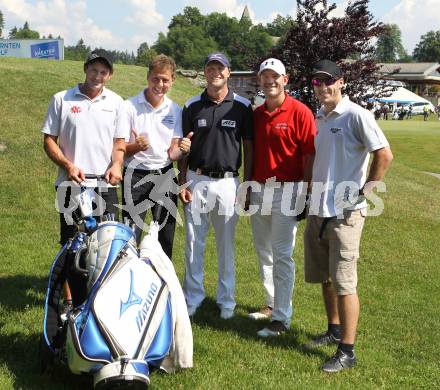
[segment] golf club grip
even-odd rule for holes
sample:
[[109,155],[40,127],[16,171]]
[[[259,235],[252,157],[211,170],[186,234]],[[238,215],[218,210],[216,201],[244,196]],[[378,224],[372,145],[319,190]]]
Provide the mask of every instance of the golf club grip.
[[163,207],[162,203],[157,202],[154,208],[153,216],[153,220],[156,221],[160,221],[160,217],[163,209]]

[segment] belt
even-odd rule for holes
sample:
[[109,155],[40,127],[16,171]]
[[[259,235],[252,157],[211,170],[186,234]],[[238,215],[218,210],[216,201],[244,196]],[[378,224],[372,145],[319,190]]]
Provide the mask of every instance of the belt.
[[[170,164],[169,165],[163,168],[157,169],[148,170],[140,169],[134,169],[133,172],[138,173],[140,173],[146,175],[151,174],[156,175],[160,175],[166,172],[172,168],[173,166],[174,165]],[[125,168],[124,173],[125,171],[128,168]]]
[[207,176],[211,178],[215,178],[234,177],[238,177],[239,175],[240,174],[236,171],[210,171],[209,169],[197,168],[193,171],[198,175],[202,175]]

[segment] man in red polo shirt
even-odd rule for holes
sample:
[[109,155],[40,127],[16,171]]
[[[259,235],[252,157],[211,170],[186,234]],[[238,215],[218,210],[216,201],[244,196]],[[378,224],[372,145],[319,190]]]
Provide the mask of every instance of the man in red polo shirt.
[[310,182],[314,155],[314,139],[316,131],[313,113],[306,106],[288,95],[284,90],[289,80],[285,68],[281,61],[271,58],[262,62],[258,74],[258,81],[265,94],[265,103],[254,110],[254,149],[253,180],[260,184],[261,190],[251,193],[251,204],[259,210],[251,216],[254,243],[259,260],[260,274],[266,294],[266,306],[257,312],[248,314],[251,319],[271,319],[270,324],[258,332],[259,337],[279,336],[289,328],[292,315],[292,298],[295,275],[295,265],[291,256],[294,245],[297,223],[297,216],[304,208],[304,196],[298,196],[307,190],[302,182]]

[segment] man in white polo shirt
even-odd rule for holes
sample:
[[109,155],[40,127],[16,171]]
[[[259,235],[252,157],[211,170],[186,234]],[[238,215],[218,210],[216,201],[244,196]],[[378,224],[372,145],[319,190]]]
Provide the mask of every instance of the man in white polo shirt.
[[132,133],[127,148],[124,172],[123,191],[123,216],[135,223],[138,243],[141,238],[145,217],[148,209],[152,207],[153,219],[158,220],[160,226],[159,241],[165,253],[171,258],[175,226],[175,214],[177,210],[177,187],[172,162],[189,152],[191,134],[186,138],[182,138],[182,109],[166,96],[176,78],[176,65],[173,59],[162,54],[153,58],[149,64],[147,78],[148,86],[137,95],[126,100],[118,122],[118,128],[121,133]]
[[[57,192],[57,202],[60,213],[60,243],[62,247],[74,235],[75,231],[71,215],[75,207],[71,202],[71,195],[79,191],[79,185],[93,187],[97,193],[95,201],[97,205],[94,215],[111,214],[117,217],[118,196],[115,187],[121,179],[126,134],[116,131],[117,116],[123,101],[121,97],[104,86],[113,76],[113,64],[108,54],[102,50],[94,50],[87,58],[84,64],[85,81],[70,89],[55,94],[50,103],[42,131],[44,135],[44,148],[49,158],[60,167],[55,185]],[[69,284],[74,293],[82,290],[74,287],[79,282],[73,277],[65,287],[66,304],[70,305],[72,300]],[[101,177],[99,185],[95,177]],[[78,296],[78,304],[82,297]]]
[[[328,323],[328,330],[314,339],[308,346],[313,347],[338,343],[338,348],[334,356],[322,365],[322,369],[327,372],[335,372],[355,366],[354,344],[359,314],[359,301],[357,293],[357,262],[361,237],[367,206],[364,196],[369,194],[377,182],[383,179],[393,157],[388,142],[371,113],[343,96],[344,81],[341,69],[333,61],[323,60],[314,65],[312,84],[315,94],[322,106],[316,117],[318,133],[315,142],[316,152],[312,177],[313,184],[310,209],[304,236],[305,244],[305,281],[311,283],[321,283]],[[370,152],[374,156],[367,176],[367,171]]]
[[[44,148],[49,158],[59,166],[59,172],[55,185],[57,189],[61,228],[60,242],[63,246],[74,233],[74,227],[70,220],[62,211],[69,212],[70,196],[72,188],[72,183],[87,185],[88,180],[86,176],[103,176],[106,182],[100,190],[100,194],[105,202],[105,208],[100,210],[116,215],[118,200],[115,186],[122,179],[122,168],[126,134],[117,131],[116,126],[117,116],[123,101],[121,97],[104,86],[110,80],[113,74],[113,67],[112,60],[104,50],[94,50],[87,58],[84,65],[85,81],[70,89],[55,94],[50,103],[42,131],[44,135]],[[96,180],[92,181],[91,187],[96,184]]]

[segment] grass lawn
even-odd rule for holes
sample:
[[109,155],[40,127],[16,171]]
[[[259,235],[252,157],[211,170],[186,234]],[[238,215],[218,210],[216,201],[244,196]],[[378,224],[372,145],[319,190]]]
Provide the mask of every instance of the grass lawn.
[[[395,158],[386,180],[387,192],[380,195],[386,205],[383,215],[368,219],[364,230],[359,267],[359,291],[361,302],[361,316],[356,349],[359,363],[356,369],[335,375],[324,374],[318,370],[324,359],[332,354],[334,348],[324,348],[308,353],[301,346],[326,326],[319,286],[303,283],[303,222],[300,227],[294,254],[297,272],[294,300],[295,313],[291,329],[286,336],[270,340],[257,339],[256,333],[263,324],[249,321],[246,313],[263,305],[263,292],[258,276],[256,255],[253,248],[249,218],[240,218],[236,238],[237,292],[237,316],[231,320],[220,320],[215,303],[216,271],[215,247],[212,236],[207,246],[205,283],[208,297],[193,321],[195,368],[172,375],[151,373],[152,389],[210,389],[375,388],[440,388],[440,372],[438,348],[440,293],[439,283],[440,277],[440,180],[426,174],[421,171],[440,173],[440,122],[432,115],[428,123],[419,118],[403,121],[379,121],[391,144]],[[2,58],[0,64],[2,83],[0,98],[0,142],[7,147],[0,155],[0,389],[89,389],[91,381],[86,377],[78,377],[62,370],[49,377],[40,377],[37,370],[37,345],[42,326],[43,302],[49,268],[58,246],[58,218],[54,208],[54,181],[57,170],[44,154],[40,130],[51,95],[83,79],[82,63],[69,61],[59,62]],[[117,65],[110,87],[125,97],[136,94],[145,84],[146,70],[138,67]],[[176,232],[174,261],[179,277],[183,275],[184,229],[180,225]],[[180,103],[198,91],[186,80],[178,79],[170,96]]]

